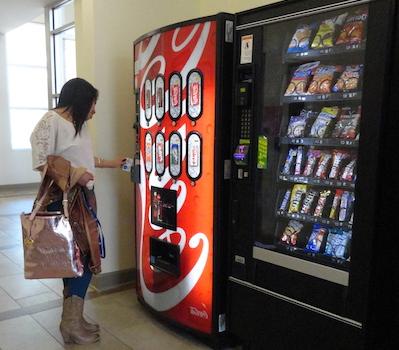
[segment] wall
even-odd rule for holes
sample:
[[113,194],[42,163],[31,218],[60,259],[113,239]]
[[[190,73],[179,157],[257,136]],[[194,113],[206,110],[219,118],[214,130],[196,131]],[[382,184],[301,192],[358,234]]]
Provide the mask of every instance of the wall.
[[0,157],[1,161],[0,172],[0,185],[7,185],[40,182],[40,175],[32,171],[31,162],[31,150],[12,150],[11,145],[11,139],[9,117],[9,108],[7,88],[7,71],[5,45],[5,36],[0,33]]
[[[196,1],[176,0],[119,0],[110,2],[109,0],[76,0],[76,13],[77,67],[78,75],[91,81],[100,91],[100,98],[97,105],[97,113],[90,126],[95,145],[96,155],[109,158],[119,155],[133,156],[135,136],[132,128],[134,112],[133,87],[133,64],[132,57],[134,40],[143,34],[166,25],[223,11],[233,13],[265,4],[271,1],[209,0]],[[99,213],[107,238],[107,258],[103,262],[103,272],[109,272],[124,270],[134,267],[134,206],[133,195],[134,187],[131,183],[128,174],[120,171],[99,169],[97,173],[97,185],[96,189],[99,205]]]

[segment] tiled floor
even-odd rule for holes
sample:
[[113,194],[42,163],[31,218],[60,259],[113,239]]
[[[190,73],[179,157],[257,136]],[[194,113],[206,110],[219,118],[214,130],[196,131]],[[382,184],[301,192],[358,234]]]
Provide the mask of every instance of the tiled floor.
[[91,293],[86,303],[85,311],[86,317],[99,323],[101,327],[101,342],[87,346],[71,345],[65,346],[58,329],[60,319],[62,298],[62,280],[25,280],[23,274],[23,257],[19,219],[19,213],[30,210],[33,199],[32,194],[10,197],[0,197],[0,350],[52,350],[65,348],[70,349],[145,350],[168,349],[178,350],[189,349],[210,349],[183,333],[175,332],[157,321],[147,313],[137,301],[133,287],[116,292],[105,294]]

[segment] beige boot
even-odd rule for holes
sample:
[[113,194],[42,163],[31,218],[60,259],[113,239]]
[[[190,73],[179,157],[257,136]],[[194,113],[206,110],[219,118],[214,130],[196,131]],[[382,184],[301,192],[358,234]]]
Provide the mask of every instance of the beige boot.
[[83,299],[75,295],[72,296],[65,299],[64,298],[62,317],[60,326],[60,330],[63,337],[65,343],[88,344],[93,343],[99,340],[100,338],[98,334],[90,332],[84,328],[81,320],[83,308]]
[[[98,333],[100,330],[100,328],[98,324],[94,323],[90,323],[86,320],[85,319],[83,315],[83,306],[82,311],[81,320],[83,328],[93,333]],[[68,291],[66,287],[65,286],[63,291],[64,301],[68,296]]]

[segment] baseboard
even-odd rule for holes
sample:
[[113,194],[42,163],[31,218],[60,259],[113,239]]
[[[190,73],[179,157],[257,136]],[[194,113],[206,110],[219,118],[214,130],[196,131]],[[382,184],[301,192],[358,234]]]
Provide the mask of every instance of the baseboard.
[[2,185],[0,185],[0,197],[11,197],[15,196],[28,195],[32,194],[35,195],[39,189],[40,183],[28,183],[26,184]]
[[136,268],[131,268],[133,269],[128,269],[106,273],[102,273],[98,275],[94,275],[91,282],[92,287],[97,291],[102,292],[114,289],[129,284],[134,283],[136,279]]

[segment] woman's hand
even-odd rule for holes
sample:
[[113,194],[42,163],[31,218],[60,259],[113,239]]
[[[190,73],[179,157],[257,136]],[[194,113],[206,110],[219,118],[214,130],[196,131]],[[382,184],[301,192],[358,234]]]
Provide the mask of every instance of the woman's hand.
[[86,186],[87,182],[91,180],[94,180],[94,176],[90,173],[88,172],[86,172],[79,178],[78,183],[82,186]]
[[112,160],[110,160],[110,167],[113,168],[121,168],[123,164],[126,159],[126,157],[120,157],[116,158]]

